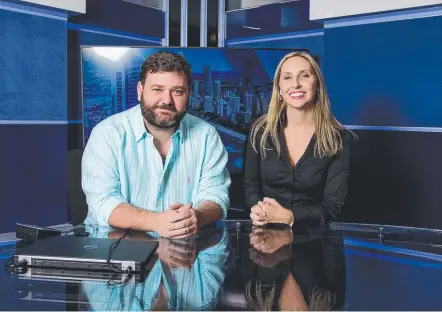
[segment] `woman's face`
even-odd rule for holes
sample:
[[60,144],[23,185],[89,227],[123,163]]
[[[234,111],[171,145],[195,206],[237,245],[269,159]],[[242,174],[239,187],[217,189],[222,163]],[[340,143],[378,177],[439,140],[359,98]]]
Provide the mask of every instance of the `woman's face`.
[[281,68],[280,80],[279,81],[280,93],[284,102],[289,106],[293,108],[300,109],[305,108],[313,104],[315,99],[316,87],[317,81],[310,63],[302,57],[296,56],[288,59],[284,62]]

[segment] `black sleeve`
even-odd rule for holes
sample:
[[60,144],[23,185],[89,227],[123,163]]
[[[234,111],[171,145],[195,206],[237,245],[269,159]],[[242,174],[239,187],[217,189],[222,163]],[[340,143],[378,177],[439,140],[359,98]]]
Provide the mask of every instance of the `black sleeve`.
[[248,210],[259,201],[263,200],[262,183],[260,169],[261,155],[255,152],[252,145],[250,141],[250,134],[246,139],[244,151],[243,182],[245,200]]
[[343,148],[338,154],[334,156],[329,167],[325,184],[323,201],[319,204],[315,205],[296,205],[292,207],[288,207],[293,212],[294,218],[294,227],[298,221],[298,223],[307,224],[319,224],[323,223],[327,224],[334,221],[341,211],[347,194],[347,186],[350,167],[351,144],[352,142],[349,135],[343,135]]

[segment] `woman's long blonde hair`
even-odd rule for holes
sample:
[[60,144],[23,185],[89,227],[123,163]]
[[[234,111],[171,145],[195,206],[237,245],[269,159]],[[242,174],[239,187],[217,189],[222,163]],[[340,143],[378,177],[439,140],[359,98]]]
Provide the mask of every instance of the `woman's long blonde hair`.
[[273,90],[267,115],[260,116],[252,127],[250,139],[254,150],[258,153],[257,142],[259,136],[259,142],[261,157],[264,158],[267,150],[272,149],[268,145],[268,139],[271,138],[278,155],[280,155],[281,147],[281,143],[278,138],[278,128],[282,119],[282,115],[285,111],[287,105],[282,101],[280,101],[280,89],[279,84],[281,73],[281,67],[289,58],[296,57],[301,57],[309,62],[313,70],[316,81],[316,89],[317,89],[313,111],[316,138],[317,138],[314,149],[315,155],[319,155],[319,157],[336,155],[342,149],[343,145],[340,130],[345,129],[335,118],[331,112],[331,107],[328,95],[326,89],[323,76],[319,66],[312,56],[305,52],[293,52],[284,56],[280,62],[275,73],[273,85]]
[[[246,285],[245,296],[247,308],[253,311],[272,311],[275,301],[279,299],[276,296],[276,284],[265,286],[259,281],[251,281]],[[336,295],[329,290],[321,289],[317,287],[314,287],[308,299],[309,303],[307,307],[306,311],[331,311],[336,303]]]

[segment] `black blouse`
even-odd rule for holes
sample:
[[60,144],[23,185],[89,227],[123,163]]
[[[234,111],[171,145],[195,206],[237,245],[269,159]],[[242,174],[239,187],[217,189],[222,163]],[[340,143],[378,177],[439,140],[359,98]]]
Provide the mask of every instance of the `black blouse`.
[[298,223],[309,224],[327,224],[335,220],[342,209],[347,192],[347,183],[349,172],[350,153],[352,138],[348,133],[342,130],[343,149],[335,156],[322,158],[314,155],[314,147],[317,137],[313,135],[306,150],[294,168],[291,164],[282,125],[279,131],[279,137],[281,148],[281,154],[279,158],[275,149],[267,150],[266,158],[262,159],[258,148],[258,154],[253,149],[249,135],[246,140],[244,170],[244,178],[243,182],[246,202],[249,209],[265,197],[273,198],[284,207],[292,211],[295,219],[294,225]]

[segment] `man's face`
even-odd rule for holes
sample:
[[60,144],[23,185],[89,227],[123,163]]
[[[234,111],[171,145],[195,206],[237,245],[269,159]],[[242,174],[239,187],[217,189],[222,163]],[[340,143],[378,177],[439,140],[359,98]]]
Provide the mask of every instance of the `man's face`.
[[148,73],[143,87],[142,82],[138,82],[137,89],[139,101],[141,102],[142,114],[147,123],[158,128],[175,128],[185,115],[187,110],[187,106],[190,93],[187,79],[184,72],[158,72],[156,73]]

